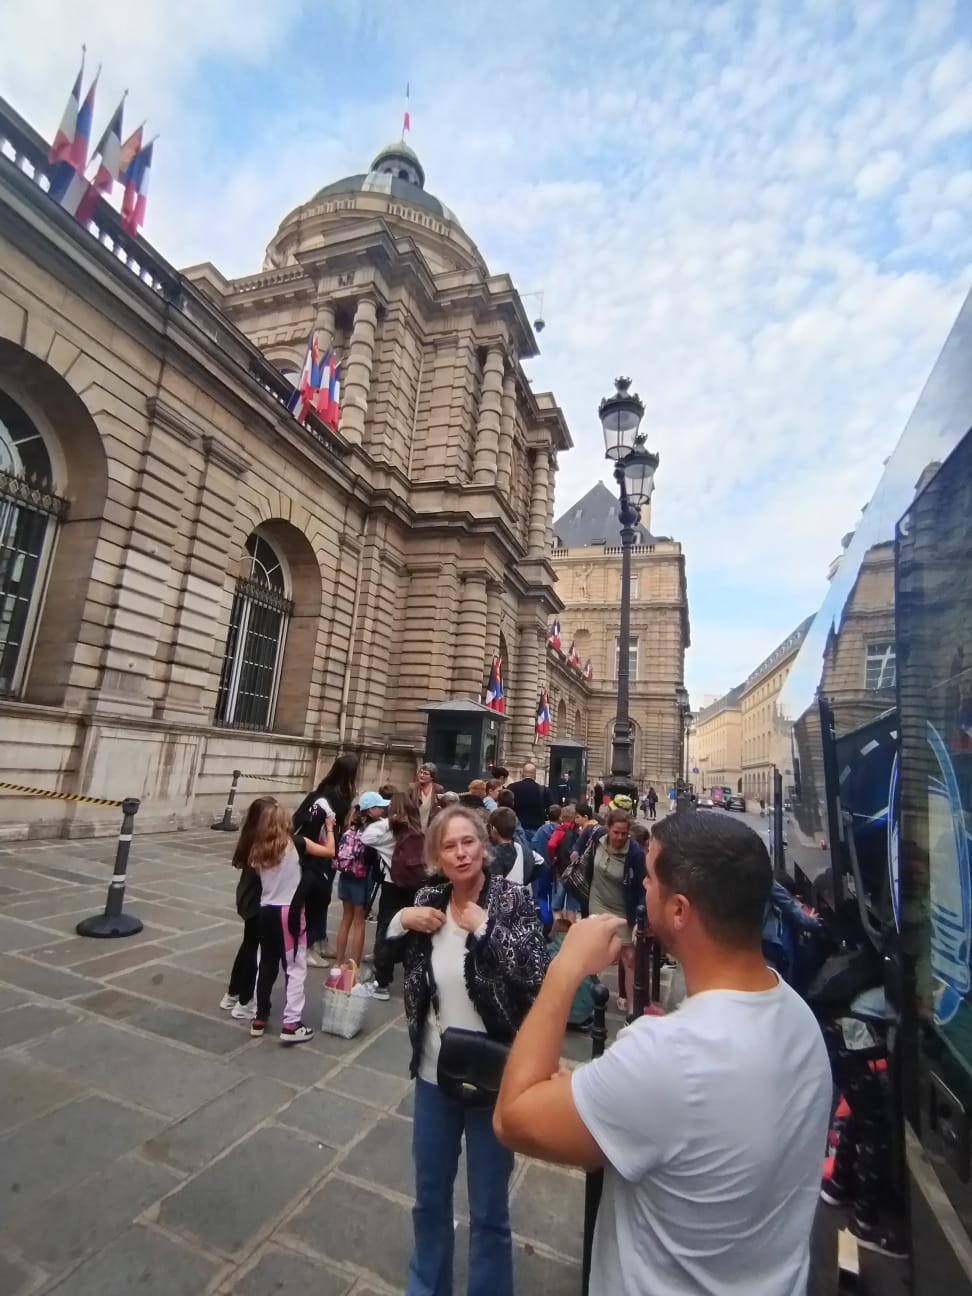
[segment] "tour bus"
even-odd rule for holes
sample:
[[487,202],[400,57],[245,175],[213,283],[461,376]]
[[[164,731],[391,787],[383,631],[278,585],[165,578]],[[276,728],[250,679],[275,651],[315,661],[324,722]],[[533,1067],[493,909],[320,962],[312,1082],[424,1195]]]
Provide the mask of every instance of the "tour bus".
[[906,1257],[894,1259],[855,1247],[840,1212],[823,1211],[822,1273],[815,1276],[820,1291],[837,1290],[838,1256],[858,1271],[857,1292],[968,1295],[972,1290],[972,556],[972,295],[967,299],[875,491],[836,565],[824,600],[778,699],[776,809],[789,802],[786,848],[782,842],[782,813],[775,813],[775,862],[826,921],[833,952],[807,996],[824,993],[835,969],[846,977],[831,1016],[854,1027],[874,1049],[873,1073],[882,1075],[882,1123],[888,1139],[888,1174],[882,1207]]

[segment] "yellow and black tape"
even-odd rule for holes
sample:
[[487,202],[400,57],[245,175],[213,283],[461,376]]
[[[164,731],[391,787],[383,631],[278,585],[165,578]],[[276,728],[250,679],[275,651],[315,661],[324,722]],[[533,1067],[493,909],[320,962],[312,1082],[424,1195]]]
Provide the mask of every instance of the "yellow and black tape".
[[0,792],[5,792],[99,806],[120,808],[122,804],[121,800],[76,795],[68,793],[40,789],[0,781]]
[[241,772],[241,779],[245,779],[259,783],[274,784],[286,784],[290,785],[295,783],[299,786],[304,786],[300,775],[296,774],[289,776],[267,776],[260,774],[251,774]]

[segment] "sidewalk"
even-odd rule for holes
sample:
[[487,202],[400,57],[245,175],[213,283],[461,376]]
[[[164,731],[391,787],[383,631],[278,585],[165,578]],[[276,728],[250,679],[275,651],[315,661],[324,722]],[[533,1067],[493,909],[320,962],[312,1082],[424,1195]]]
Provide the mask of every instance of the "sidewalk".
[[[114,841],[10,843],[0,848],[0,1291],[6,1296],[116,1296],[136,1290],[143,1296],[373,1296],[402,1291],[411,1241],[411,1090],[399,975],[391,1003],[370,1003],[367,1031],[351,1042],[320,1035],[299,1048],[283,1049],[271,1033],[258,1042],[217,1007],[242,930],[234,912],[235,873],[228,862],[234,837],[209,830],[134,838],[126,908],[144,920],[145,932],[131,939],[100,942],[73,935],[76,921],[103,908],[114,852]],[[518,1158],[511,1196],[517,1289],[532,1296],[577,1296],[585,1185],[582,1175]],[[462,1166],[456,1190],[457,1293],[463,1291],[469,1219]],[[307,1021],[319,1023],[321,973],[309,972]],[[568,1036],[564,1052],[576,1061],[590,1056],[589,1038]]]

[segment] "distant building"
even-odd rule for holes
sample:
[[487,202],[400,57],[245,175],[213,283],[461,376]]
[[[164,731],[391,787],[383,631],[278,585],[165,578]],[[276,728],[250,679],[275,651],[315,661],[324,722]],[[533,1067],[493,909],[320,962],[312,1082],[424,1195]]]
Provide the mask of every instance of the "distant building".
[[[609,773],[614,722],[616,715],[620,617],[621,550],[617,497],[600,482],[554,521],[554,545],[551,555],[557,578],[556,593],[565,605],[560,617],[563,648],[568,651],[572,642],[582,663],[590,660],[594,671],[585,730],[581,735],[570,730],[571,718],[551,693],[554,734],[581,738],[589,747],[588,768],[592,779]],[[630,713],[633,724],[633,774],[640,787],[669,785],[679,776],[682,757],[682,720],[676,690],[683,686],[685,649],[690,645],[690,630],[684,557],[679,542],[652,534],[647,524],[639,526],[632,557],[630,673]]]
[[750,675],[740,687],[739,697],[741,714],[742,768],[743,793],[749,801],[771,800],[773,792],[773,772],[780,748],[781,731],[784,727],[778,717],[776,703],[794,660],[813,620],[811,615],[789,634]]
[[730,787],[733,793],[742,792],[742,714],[740,700],[742,689],[741,684],[703,707],[696,716],[694,727],[696,760],[700,773],[694,778],[697,788],[707,790],[713,787]]

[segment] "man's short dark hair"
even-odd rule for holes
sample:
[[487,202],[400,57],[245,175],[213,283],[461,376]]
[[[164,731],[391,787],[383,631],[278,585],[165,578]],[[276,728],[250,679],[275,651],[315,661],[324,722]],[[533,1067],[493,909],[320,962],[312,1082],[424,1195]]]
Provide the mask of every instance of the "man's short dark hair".
[[498,806],[514,809],[515,804],[514,794],[507,788],[503,788],[497,794],[496,798]]
[[585,818],[592,818],[592,809],[589,804],[582,802],[577,804],[577,814]]
[[759,943],[772,882],[772,868],[766,846],[756,832],[742,821],[721,813],[690,812],[667,817],[652,827],[651,838],[660,846],[653,866],[659,884],[670,893],[684,895],[694,907],[712,937],[726,945],[738,947]]
[[489,826],[494,829],[497,835],[506,841],[511,841],[514,836],[517,821],[515,813],[511,808],[499,807],[490,814],[488,821]]
[[548,807],[547,814],[547,821],[556,823],[560,821],[562,812],[562,808],[559,804],[555,804]]
[[492,775],[493,777],[502,781],[507,779],[509,776],[509,770],[501,766],[494,766],[492,770]]

